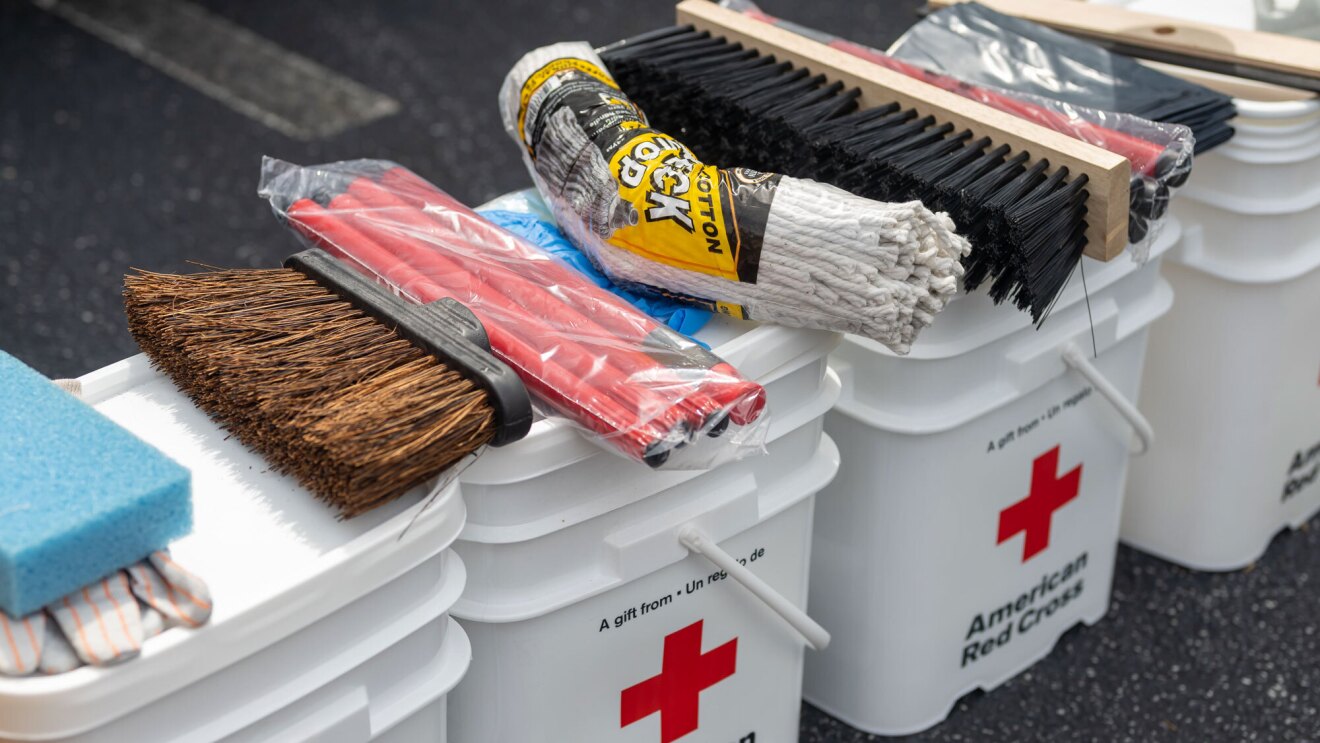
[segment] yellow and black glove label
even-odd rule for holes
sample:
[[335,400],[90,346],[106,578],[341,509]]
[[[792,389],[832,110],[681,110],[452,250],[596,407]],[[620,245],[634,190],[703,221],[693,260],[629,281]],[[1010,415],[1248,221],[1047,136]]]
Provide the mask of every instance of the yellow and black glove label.
[[[520,91],[519,127],[534,159],[548,117],[568,106],[584,132],[605,158],[621,199],[636,215],[614,229],[607,243],[659,263],[743,283],[755,283],[767,217],[780,176],[739,168],[725,170],[699,161],[688,148],[670,136],[649,128],[643,115],[626,97],[606,72],[585,60],[563,57],[543,66],[528,79]],[[736,305],[684,297],[723,314],[741,317],[746,313]]]
[[698,161],[688,149],[669,136],[645,128],[612,154],[610,169],[619,185],[619,193],[638,213],[637,223],[618,228],[608,242],[658,262],[735,281],[754,283],[759,256],[759,233],[745,243],[739,225],[740,205],[731,197],[730,182],[734,176],[753,183],[758,175],[747,171],[724,171]]

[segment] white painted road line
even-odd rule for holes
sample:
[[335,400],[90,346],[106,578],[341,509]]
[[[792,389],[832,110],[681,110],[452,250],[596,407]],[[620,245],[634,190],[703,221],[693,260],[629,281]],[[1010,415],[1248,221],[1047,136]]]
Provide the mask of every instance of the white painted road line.
[[237,111],[273,129],[300,140],[322,139],[400,111],[399,102],[288,50],[194,4],[181,0],[35,0],[36,4]]

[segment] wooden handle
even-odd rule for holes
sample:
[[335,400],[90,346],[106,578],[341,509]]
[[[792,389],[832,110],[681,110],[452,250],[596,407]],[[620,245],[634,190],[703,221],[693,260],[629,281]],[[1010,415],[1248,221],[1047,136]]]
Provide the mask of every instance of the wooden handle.
[[[1189,57],[1231,63],[1320,81],[1320,42],[1273,33],[1233,29],[1187,20],[1133,11],[1119,6],[1052,0],[977,0],[994,10],[1045,25],[1073,34],[1161,52],[1172,52]],[[931,5],[941,8],[963,0],[930,0]]]
[[1082,173],[1088,175],[1087,236],[1086,256],[1107,262],[1121,254],[1127,244],[1130,179],[1130,165],[1126,159],[1108,151],[898,73],[813,40],[703,0],[685,0],[677,6],[678,21],[747,47],[861,89],[860,106],[869,107],[894,102],[953,125],[1030,155],[1033,160],[1048,159],[1050,172],[1065,166],[1073,178]]
[[1236,77],[1227,76],[1206,71],[1146,60],[1141,62],[1151,68],[1233,97],[1252,101],[1273,102],[1284,102],[1314,100],[1318,95],[1314,92]]

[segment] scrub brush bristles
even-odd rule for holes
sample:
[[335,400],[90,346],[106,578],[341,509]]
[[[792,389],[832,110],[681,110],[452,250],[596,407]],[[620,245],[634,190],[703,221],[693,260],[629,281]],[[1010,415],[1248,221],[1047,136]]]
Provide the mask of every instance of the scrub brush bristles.
[[203,409],[280,471],[292,476],[348,518],[390,501],[461,460],[495,437],[496,421],[486,390],[297,270],[267,270],[217,270],[187,276],[142,272],[125,278],[125,304],[130,330],[148,356]]

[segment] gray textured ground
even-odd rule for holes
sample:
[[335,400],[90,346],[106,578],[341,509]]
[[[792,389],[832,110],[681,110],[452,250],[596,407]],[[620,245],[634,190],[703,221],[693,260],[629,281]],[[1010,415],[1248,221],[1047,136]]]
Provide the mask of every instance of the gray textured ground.
[[[295,246],[253,192],[262,153],[309,163],[352,157],[384,157],[401,161],[472,203],[526,184],[522,165],[499,125],[493,96],[505,71],[522,51],[549,41],[582,38],[599,43],[662,25],[672,17],[669,4],[516,0],[362,3],[355,0],[289,0],[279,3],[203,3],[226,18],[400,102],[402,112],[322,140],[303,142],[257,123],[31,4],[14,0],[0,4],[0,346],[50,375],[76,375],[136,352],[119,309],[119,280],[129,266],[177,271],[187,258],[220,265],[273,265]],[[1253,571],[1226,575],[1197,575],[1123,549],[1120,553],[1112,612],[1102,624],[1070,633],[1048,659],[992,694],[965,699],[948,722],[911,740],[1282,741],[1320,738],[1314,575],[1320,565],[1320,534],[1306,531],[1282,537]],[[767,10],[883,47],[913,20],[911,1],[796,4],[778,0],[763,3]],[[869,740],[804,706],[803,742]]]

